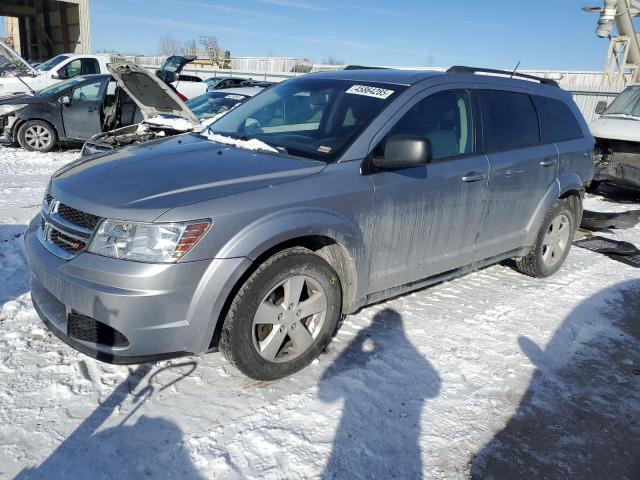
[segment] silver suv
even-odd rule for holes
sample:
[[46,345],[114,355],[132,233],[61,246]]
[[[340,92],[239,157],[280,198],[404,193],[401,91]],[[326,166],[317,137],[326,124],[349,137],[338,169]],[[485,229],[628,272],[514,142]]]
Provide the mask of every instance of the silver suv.
[[342,316],[375,302],[451,278],[514,257],[521,272],[539,278],[555,273],[565,260],[582,213],[582,193],[594,174],[592,135],[569,95],[548,79],[513,79],[497,73],[458,67],[445,72],[362,69],[305,75],[279,84],[234,109],[205,131],[168,138],[81,159],[54,173],[39,215],[32,221],[24,238],[32,275],[32,302],[49,329],[71,346],[98,359],[115,363],[138,363],[220,349],[234,365],[251,378],[269,380],[286,376],[308,365],[328,344]]

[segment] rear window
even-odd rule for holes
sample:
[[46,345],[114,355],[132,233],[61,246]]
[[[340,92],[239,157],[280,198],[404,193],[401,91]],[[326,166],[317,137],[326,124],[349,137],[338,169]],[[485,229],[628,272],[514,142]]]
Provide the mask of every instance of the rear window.
[[541,127],[541,135],[543,143],[549,143],[567,141],[582,138],[583,134],[582,130],[574,115],[566,104],[562,101],[550,98],[537,96],[532,96],[539,114]]
[[529,95],[512,92],[486,90],[480,92],[485,140],[485,148],[489,151],[500,151],[526,147],[538,144],[540,139],[538,116]]

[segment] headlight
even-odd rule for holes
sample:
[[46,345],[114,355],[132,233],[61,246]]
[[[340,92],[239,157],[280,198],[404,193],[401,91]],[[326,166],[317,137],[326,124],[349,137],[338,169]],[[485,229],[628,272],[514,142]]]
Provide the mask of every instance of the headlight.
[[5,115],[13,112],[26,106],[26,104],[7,104],[5,105],[0,105],[0,115]]
[[183,223],[159,223],[155,224],[147,223],[130,222],[106,219],[102,222],[91,243],[88,252],[96,254],[120,259],[158,263],[173,263],[183,256],[195,245],[208,229],[212,223],[208,220]]

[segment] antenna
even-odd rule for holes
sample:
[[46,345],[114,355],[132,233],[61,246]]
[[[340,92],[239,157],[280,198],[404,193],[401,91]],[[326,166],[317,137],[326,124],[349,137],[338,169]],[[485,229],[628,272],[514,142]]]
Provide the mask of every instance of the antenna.
[[515,75],[521,63],[521,61],[520,59],[517,63],[517,64],[512,73],[510,78],[513,78]]

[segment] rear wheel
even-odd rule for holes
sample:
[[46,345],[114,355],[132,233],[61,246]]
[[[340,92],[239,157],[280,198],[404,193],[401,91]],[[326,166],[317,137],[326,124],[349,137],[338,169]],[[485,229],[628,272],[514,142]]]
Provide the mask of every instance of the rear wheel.
[[257,380],[273,380],[287,376],[305,367],[321,353],[329,342],[341,314],[342,292],[337,274],[326,261],[306,249],[296,247],[281,252],[268,259],[254,272],[240,289],[233,301],[224,322],[220,342],[220,348],[230,362],[246,375]]
[[517,267],[524,274],[538,278],[543,278],[554,274],[560,269],[568,254],[575,234],[576,226],[574,211],[566,200],[558,200],[546,216],[535,243],[528,255],[517,261]]
[[20,129],[18,133],[18,139],[21,146],[29,151],[48,152],[53,149],[57,142],[57,134],[54,128],[49,124],[43,121],[37,120],[33,120],[25,123]]

